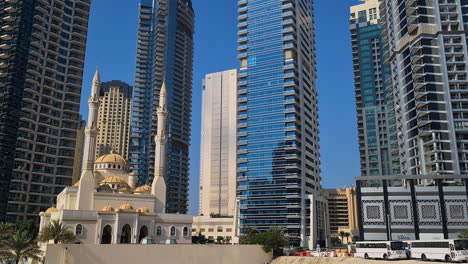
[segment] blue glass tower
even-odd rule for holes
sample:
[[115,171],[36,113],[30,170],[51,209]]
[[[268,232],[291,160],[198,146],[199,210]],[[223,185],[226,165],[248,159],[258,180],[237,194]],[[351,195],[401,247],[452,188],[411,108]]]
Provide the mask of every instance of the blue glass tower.
[[194,14],[190,0],[142,0],[140,6],[137,53],[137,63],[133,98],[130,151],[130,162],[141,183],[151,183],[154,173],[154,152],[155,146],[154,139],[157,129],[157,118],[156,113],[159,102],[159,92],[163,82],[165,82],[168,94],[168,138],[166,164],[167,205],[166,212],[171,213],[186,213],[188,205],[189,149],[191,125],[192,85],[193,53]]
[[[248,226],[263,232],[273,226],[284,226],[292,245],[304,245],[306,238],[314,233],[324,234],[322,227],[309,224],[310,213],[308,197],[317,194],[320,188],[317,107],[317,93],[315,87],[316,72],[315,63],[313,13],[313,0],[240,0],[238,12],[239,28],[238,48],[240,64],[238,95],[238,195],[240,202],[240,217],[241,233]],[[318,235],[317,240],[326,239]]]

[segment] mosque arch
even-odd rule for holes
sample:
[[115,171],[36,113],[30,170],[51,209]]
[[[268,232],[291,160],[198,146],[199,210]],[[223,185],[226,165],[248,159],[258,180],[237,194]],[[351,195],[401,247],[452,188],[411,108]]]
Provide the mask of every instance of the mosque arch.
[[148,236],[148,230],[147,226],[142,226],[140,229],[139,235],[138,242],[141,242],[142,239]]
[[112,236],[112,227],[110,225],[106,225],[103,230],[101,237],[101,244],[111,244]]
[[123,244],[127,244],[131,243],[131,228],[129,224],[125,224],[122,228],[122,230],[120,238],[120,243]]

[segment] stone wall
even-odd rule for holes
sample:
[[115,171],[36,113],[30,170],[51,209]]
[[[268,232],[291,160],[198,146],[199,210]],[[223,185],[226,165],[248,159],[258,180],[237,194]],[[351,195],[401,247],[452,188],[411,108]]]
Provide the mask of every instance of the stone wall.
[[144,245],[132,244],[124,245],[120,244],[112,245],[103,245],[74,244],[70,245],[48,245],[46,252],[46,264],[55,264],[59,263],[68,264],[88,264],[92,263],[107,264],[149,263],[180,264],[204,264],[208,263],[225,264],[261,264],[268,263],[272,259],[271,254],[264,253],[260,246],[218,245]]

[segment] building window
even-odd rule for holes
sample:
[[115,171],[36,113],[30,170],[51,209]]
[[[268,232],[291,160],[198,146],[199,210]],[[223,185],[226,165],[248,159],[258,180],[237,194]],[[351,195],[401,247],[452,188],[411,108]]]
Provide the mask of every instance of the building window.
[[208,232],[214,232],[214,228],[208,228]]
[[200,233],[205,232],[205,228],[200,228]]
[[408,207],[403,205],[397,205],[399,206],[394,206],[394,218],[397,219],[408,219]]
[[464,219],[465,215],[464,214],[464,209],[463,205],[450,205],[449,207],[450,213],[450,217],[453,219]]
[[162,234],[162,230],[161,226],[158,226],[156,231],[156,235],[159,236],[163,235]]
[[176,229],[173,225],[170,230],[170,236],[176,236]]
[[379,219],[381,218],[380,211],[380,207],[378,206],[367,206],[366,208],[367,214],[367,218],[370,219]]
[[183,236],[186,237],[188,236],[188,228],[186,227],[184,227],[183,232]]
[[436,219],[437,217],[436,213],[436,209],[435,205],[422,205],[421,208],[422,214],[422,218],[429,219]]
[[80,236],[78,235],[82,235],[83,230],[83,226],[81,224],[77,224],[79,225],[76,225],[75,231],[75,235]]
[[232,232],[232,228],[226,228],[226,232]]
[[223,232],[223,228],[220,226],[217,227],[217,232]]

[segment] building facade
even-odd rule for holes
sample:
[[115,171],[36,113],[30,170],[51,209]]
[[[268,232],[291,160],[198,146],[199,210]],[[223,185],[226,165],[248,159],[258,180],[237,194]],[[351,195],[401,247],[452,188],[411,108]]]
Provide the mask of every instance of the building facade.
[[[396,128],[390,136],[397,139],[396,150],[399,154],[401,162],[400,170],[402,175],[459,174],[468,173],[468,142],[468,118],[465,113],[468,106],[465,101],[467,97],[467,41],[466,26],[468,22],[468,12],[466,1],[396,1],[380,1],[382,15],[383,33],[385,39],[387,63],[391,66],[391,75],[387,82],[386,92],[391,100]],[[432,184],[431,180],[426,184]]]
[[237,143],[236,139],[237,127],[237,70],[231,70],[223,72],[208,74],[203,81],[202,108],[202,130],[201,141],[200,180],[200,201],[199,210],[200,215],[208,216],[212,215],[223,216],[233,216],[235,208],[236,194]]
[[[113,153],[104,155],[95,160],[96,143],[99,132],[97,124],[99,112],[99,108],[106,106],[101,104],[99,95],[100,83],[99,71],[95,73],[89,99],[88,124],[85,131],[85,139],[82,174],[80,180],[73,186],[67,187],[58,195],[56,207],[54,206],[41,213],[40,231],[48,226],[52,220],[57,220],[73,229],[76,236],[76,243],[95,244],[166,243],[191,243],[192,216],[181,214],[165,214],[166,188],[163,175],[156,175],[151,186],[147,185],[137,186],[137,175],[130,171],[129,165],[123,157]],[[157,116],[159,127],[155,141],[157,154],[164,152],[166,142],[167,95],[163,84]],[[156,161],[156,171],[164,173],[164,163]]]
[[241,234],[244,227],[254,227],[261,231],[267,230],[271,226],[284,226],[292,245],[306,245],[309,237],[315,237],[319,241],[327,238],[314,236],[322,226],[308,224],[312,214],[306,205],[308,195],[319,195],[321,178],[320,173],[317,102],[317,93],[315,88],[316,70],[315,66],[313,0],[239,0],[238,5],[238,45],[240,65],[238,88],[238,195],[240,201],[240,220]]
[[322,193],[324,197],[328,202],[328,214],[330,229],[330,233],[334,234],[340,231],[350,232],[358,228],[357,200],[356,191],[356,187],[346,187],[348,188],[336,189],[322,189]]
[[192,83],[193,55],[194,13],[190,0],[142,0],[140,5],[137,52],[137,60],[135,82],[133,94],[132,117],[130,149],[130,162],[141,183],[151,182],[154,171],[154,137],[157,131],[156,112],[160,90],[164,81],[166,83],[168,95],[168,107],[169,111],[168,126],[169,135],[166,156],[167,167],[166,180],[168,186],[167,195],[167,212],[175,212],[186,213],[188,208],[189,160],[189,151],[191,128]]
[[390,77],[390,66],[385,63],[385,45],[383,41],[380,19],[379,0],[368,0],[363,3],[350,8],[350,25],[355,83],[356,102],[361,171],[361,176],[399,174],[399,161],[395,143],[389,135],[389,130],[396,131],[394,119],[389,119],[393,114],[387,105],[390,100],[387,96],[386,89],[387,85],[385,81]]
[[100,101],[100,105],[98,117],[98,125],[99,132],[97,140],[96,158],[109,153],[114,152],[119,154],[125,158],[123,159],[128,159],[129,155],[130,127],[131,119],[132,87],[122,81],[114,81],[108,82],[103,82],[101,85],[101,90],[99,94]]
[[65,0],[40,1],[24,0],[5,0],[0,2],[0,105],[0,207],[0,220],[14,221],[24,218],[34,218],[38,221],[38,213],[52,204],[57,194],[66,186],[71,185],[77,130],[80,121],[79,114],[81,89],[87,34],[90,0],[69,1]]
[[74,184],[79,181],[79,180],[81,176],[81,171],[83,164],[82,165],[83,157],[83,151],[85,135],[86,122],[85,120],[81,120],[78,127],[77,131],[76,140],[75,150],[74,161],[73,169],[72,184]]
[[[360,240],[415,240],[452,239],[457,238],[458,234],[468,228],[468,192],[467,175],[392,175],[390,176],[366,176],[357,178],[358,211],[360,236]],[[426,182],[432,182],[429,186]]]

